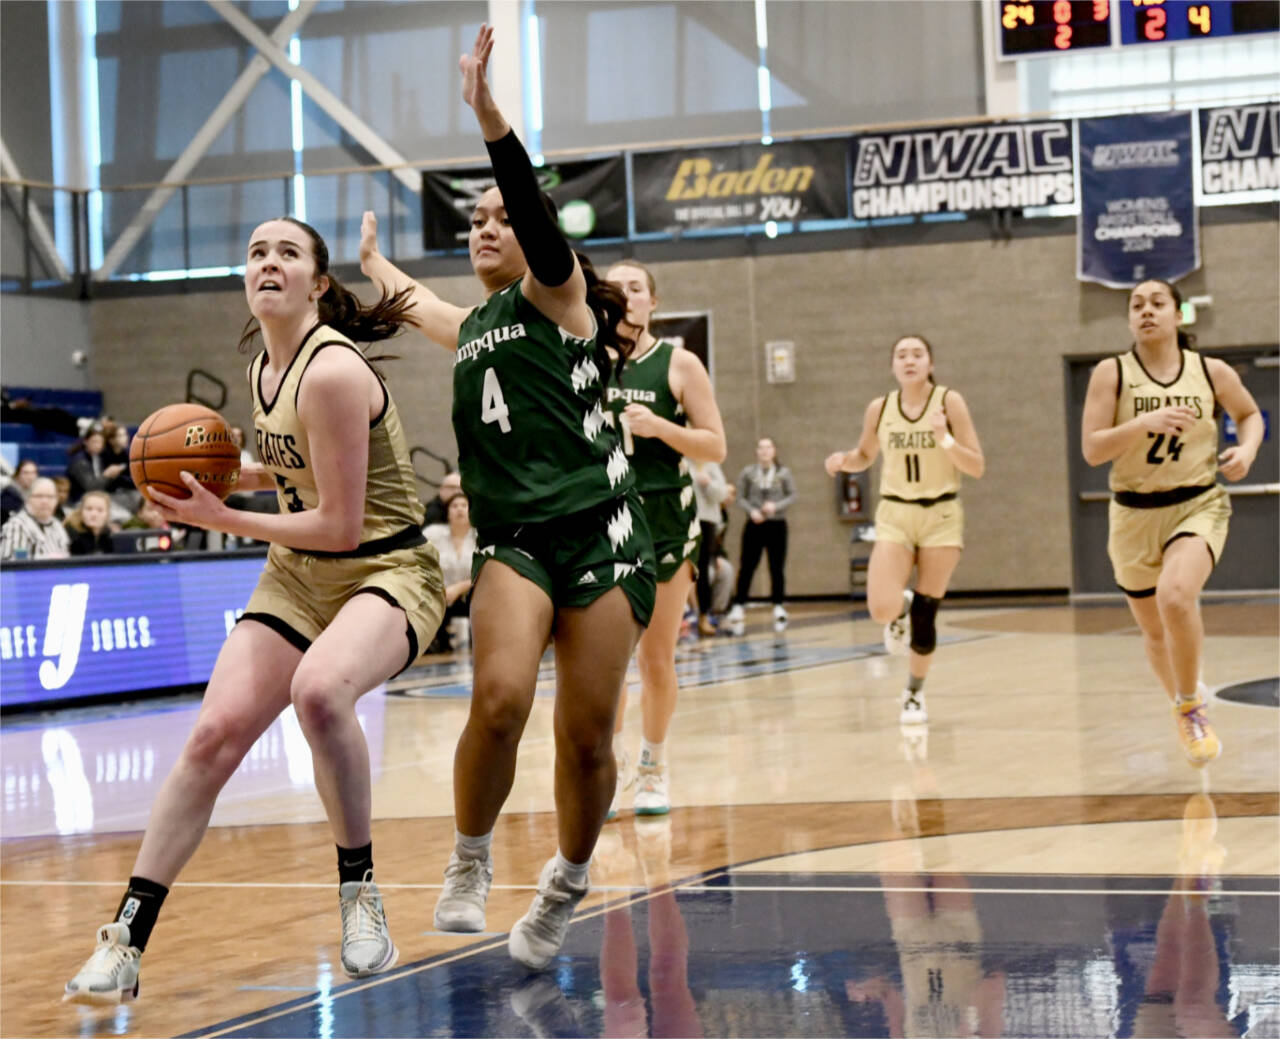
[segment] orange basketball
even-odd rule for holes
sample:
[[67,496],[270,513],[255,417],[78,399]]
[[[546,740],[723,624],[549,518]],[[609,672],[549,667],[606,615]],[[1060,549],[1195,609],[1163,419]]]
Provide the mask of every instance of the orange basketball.
[[240,475],[240,450],[232,438],[228,424],[216,411],[195,403],[180,403],[163,407],[146,418],[137,429],[130,446],[130,471],[137,488],[145,494],[152,488],[176,498],[186,499],[191,496],[180,475],[183,470],[190,472],[204,488],[223,499],[235,489]]

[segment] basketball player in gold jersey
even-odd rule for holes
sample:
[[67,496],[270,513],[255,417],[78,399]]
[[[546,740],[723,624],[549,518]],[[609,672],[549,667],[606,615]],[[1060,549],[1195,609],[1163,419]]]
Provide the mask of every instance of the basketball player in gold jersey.
[[168,890],[205,834],[217,795],[252,746],[284,708],[292,704],[312,752],[316,785],[338,844],[342,968],[356,978],[389,969],[397,959],[373,876],[370,769],[367,745],[354,710],[357,699],[409,665],[429,644],[443,614],[445,596],[436,552],[421,535],[422,511],[396,406],[382,380],[353,342],[387,339],[405,322],[406,296],[392,296],[366,308],[328,272],[328,247],[310,226],[286,217],[256,227],[248,248],[245,289],[252,316],[240,343],[247,345],[260,333],[265,347],[248,368],[260,465],[242,469],[241,488],[277,491],[281,511],[276,515],[232,510],[184,473],[191,497],[181,500],[151,491],[167,519],[272,543],[264,571],[243,615],[220,651],[192,732],[157,798],[130,880],[113,922],[99,928],[97,949],[66,987],[64,999],[81,1003],[117,1003],[137,997],[139,961]]
[[[983,475],[986,463],[967,405],[959,393],[934,383],[932,347],[921,335],[900,337],[891,350],[892,372],[900,388],[869,402],[859,443],[850,451],[832,453],[824,463],[829,474],[865,471],[883,451],[875,540],[868,571],[868,609],[873,619],[885,625],[885,649],[896,655],[910,654],[908,682],[901,699],[900,724],[913,727],[927,722],[923,686],[936,644],[936,615],[963,548],[963,513],[957,496],[961,472],[976,479]],[[906,588],[913,568],[918,572],[914,592]]]
[[[1199,594],[1224,548],[1231,509],[1225,489],[1215,480],[1219,470],[1230,481],[1241,481],[1252,465],[1263,436],[1264,422],[1254,399],[1229,364],[1192,351],[1193,338],[1181,330],[1181,293],[1169,282],[1148,279],[1129,294],[1128,323],[1135,343],[1129,352],[1100,362],[1092,372],[1083,412],[1082,447],[1085,460],[1095,466],[1111,461],[1108,551],[1116,579],[1140,627],[1149,664],[1172,700],[1182,749],[1193,764],[1202,765],[1219,756],[1221,745],[1209,722],[1200,674],[1204,632],[1199,610]],[[1218,454],[1217,408],[1223,408],[1237,424],[1238,443]]]

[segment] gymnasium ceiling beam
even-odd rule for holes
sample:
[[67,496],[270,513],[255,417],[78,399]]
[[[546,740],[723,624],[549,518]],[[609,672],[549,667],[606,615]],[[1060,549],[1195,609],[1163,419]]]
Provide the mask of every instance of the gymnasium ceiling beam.
[[[95,280],[108,280],[154,222],[179,185],[202,158],[231,119],[247,100],[259,81],[270,69],[270,61],[260,53],[252,58],[210,115],[166,173],[160,186],[154,189],[139,211],[122,231],[105,255],[102,266],[94,273]],[[297,9],[288,13],[269,37],[261,37],[265,43],[286,43],[306,20],[317,0],[302,0]]]
[[[64,283],[69,280],[69,273],[58,254],[54,238],[38,207],[31,206],[28,213],[32,238],[53,274]],[[13,180],[24,180],[1,136],[0,138],[0,175]],[[20,186],[6,185],[4,190],[11,196],[10,204],[21,220],[23,211]]]

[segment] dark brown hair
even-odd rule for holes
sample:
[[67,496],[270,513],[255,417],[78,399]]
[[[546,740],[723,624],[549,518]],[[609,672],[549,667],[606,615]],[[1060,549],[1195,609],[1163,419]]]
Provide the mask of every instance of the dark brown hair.
[[[590,260],[585,254],[578,252],[577,257],[583,273],[587,289],[587,303],[595,316],[597,324],[596,351],[596,363],[602,372],[606,372],[612,367],[615,380],[620,376],[626,360],[631,356],[636,344],[635,338],[617,332],[618,326],[625,318],[627,309],[626,296],[619,287],[601,278]],[[611,347],[619,356],[615,364],[611,365],[607,351]]]
[[[1136,289],[1142,284],[1153,283],[1160,284],[1166,288],[1174,301],[1175,308],[1180,310],[1183,302],[1180,291],[1172,282],[1158,278],[1146,278],[1133,287],[1127,297],[1127,305]],[[1193,349],[1196,342],[1196,336],[1183,330],[1179,327],[1176,333],[1178,347],[1188,349]]]
[[[358,343],[370,343],[390,338],[398,334],[409,321],[406,315],[411,306],[412,286],[393,294],[385,290],[376,304],[366,306],[329,271],[329,249],[320,234],[307,223],[290,216],[275,218],[290,223],[305,231],[311,242],[317,277],[328,276],[329,287],[317,302],[320,321]],[[256,318],[251,316],[245,324],[237,349],[246,353],[261,330]],[[368,358],[371,362],[396,359],[395,355],[381,355]]]

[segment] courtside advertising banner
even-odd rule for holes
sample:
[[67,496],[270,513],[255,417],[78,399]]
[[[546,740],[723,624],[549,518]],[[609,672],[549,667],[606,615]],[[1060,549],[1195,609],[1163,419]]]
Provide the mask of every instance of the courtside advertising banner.
[[1190,112],[1148,113],[1078,121],[1081,203],[1078,224],[1078,278],[1117,288],[1131,287],[1150,277],[1174,281],[1200,267],[1198,227],[1193,194],[1191,119]]
[[1075,203],[1072,123],[1068,120],[1041,120],[1024,122],[940,127],[858,135],[852,138],[852,216],[857,220],[1069,204]]
[[[549,164],[536,169],[540,186],[557,204],[561,228],[570,241],[626,238],[628,231],[625,163],[621,155],[605,158]],[[428,251],[466,248],[472,212],[481,195],[495,184],[491,166],[464,169],[423,171],[423,212],[424,246]]]
[[1201,188],[1203,196],[1254,194],[1262,201],[1273,199],[1280,186],[1280,103],[1271,102],[1252,105],[1199,109]]
[[770,222],[793,222],[815,220],[848,220],[846,139],[821,139],[805,141],[778,142],[768,146],[750,143],[719,147],[636,153],[631,157],[636,233],[678,233],[687,230],[731,229]]

